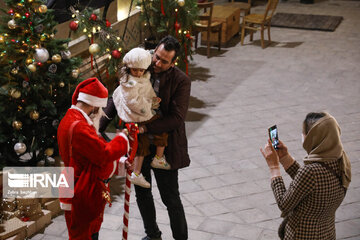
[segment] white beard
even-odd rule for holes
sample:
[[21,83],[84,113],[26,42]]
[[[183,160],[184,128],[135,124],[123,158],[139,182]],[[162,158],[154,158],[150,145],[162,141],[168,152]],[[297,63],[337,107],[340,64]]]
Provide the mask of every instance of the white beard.
[[106,115],[102,108],[99,108],[99,109],[98,113],[94,114],[95,113],[90,114],[90,118],[93,122],[94,127],[96,130],[97,134],[101,134],[99,132],[100,120],[103,116],[107,116]]

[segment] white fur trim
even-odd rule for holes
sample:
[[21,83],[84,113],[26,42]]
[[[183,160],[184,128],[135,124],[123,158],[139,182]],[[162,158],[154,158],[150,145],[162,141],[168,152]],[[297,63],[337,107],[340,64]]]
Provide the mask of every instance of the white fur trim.
[[106,107],[108,98],[101,98],[94,96],[81,92],[80,92],[78,96],[77,101],[81,101],[86,103],[92,106],[97,107]]
[[60,208],[63,210],[67,211],[71,211],[72,205],[71,203],[66,203],[60,202]]

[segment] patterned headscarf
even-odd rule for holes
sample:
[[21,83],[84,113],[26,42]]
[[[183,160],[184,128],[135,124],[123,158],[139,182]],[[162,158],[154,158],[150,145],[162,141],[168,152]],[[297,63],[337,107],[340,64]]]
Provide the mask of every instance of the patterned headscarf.
[[334,117],[327,113],[326,115],[320,119],[313,125],[304,139],[303,148],[307,151],[308,155],[304,159],[304,163],[319,162],[323,162],[336,160],[341,158],[340,165],[341,174],[342,180],[342,184],[347,189],[351,181],[351,166],[350,161],[345,152],[342,145],[340,137],[341,133],[340,127]]

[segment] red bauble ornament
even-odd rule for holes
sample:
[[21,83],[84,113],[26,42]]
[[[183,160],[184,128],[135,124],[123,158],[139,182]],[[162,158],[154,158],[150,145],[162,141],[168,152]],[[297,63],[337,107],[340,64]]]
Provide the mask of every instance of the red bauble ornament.
[[74,22],[76,21],[71,21],[69,25],[70,29],[74,31],[77,30],[78,26],[78,23]]
[[186,38],[191,39],[191,35],[192,34],[188,33],[186,34]]
[[111,23],[107,20],[106,21],[106,27],[111,27]]
[[11,8],[8,12],[8,14],[13,15],[14,14],[14,10],[12,9]]
[[121,52],[117,50],[113,50],[111,53],[112,57],[116,58],[114,59],[119,59],[121,56]]
[[43,64],[41,62],[37,62],[37,64],[40,68]]
[[91,20],[96,21],[97,17],[97,15],[95,14],[91,14],[90,19]]

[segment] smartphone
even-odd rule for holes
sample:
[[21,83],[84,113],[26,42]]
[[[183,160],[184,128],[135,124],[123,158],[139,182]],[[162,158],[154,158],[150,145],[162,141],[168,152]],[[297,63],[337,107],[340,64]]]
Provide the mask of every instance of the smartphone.
[[276,125],[273,126],[268,129],[269,137],[271,141],[274,148],[275,149],[277,150],[278,149],[279,141],[278,134],[278,130]]

